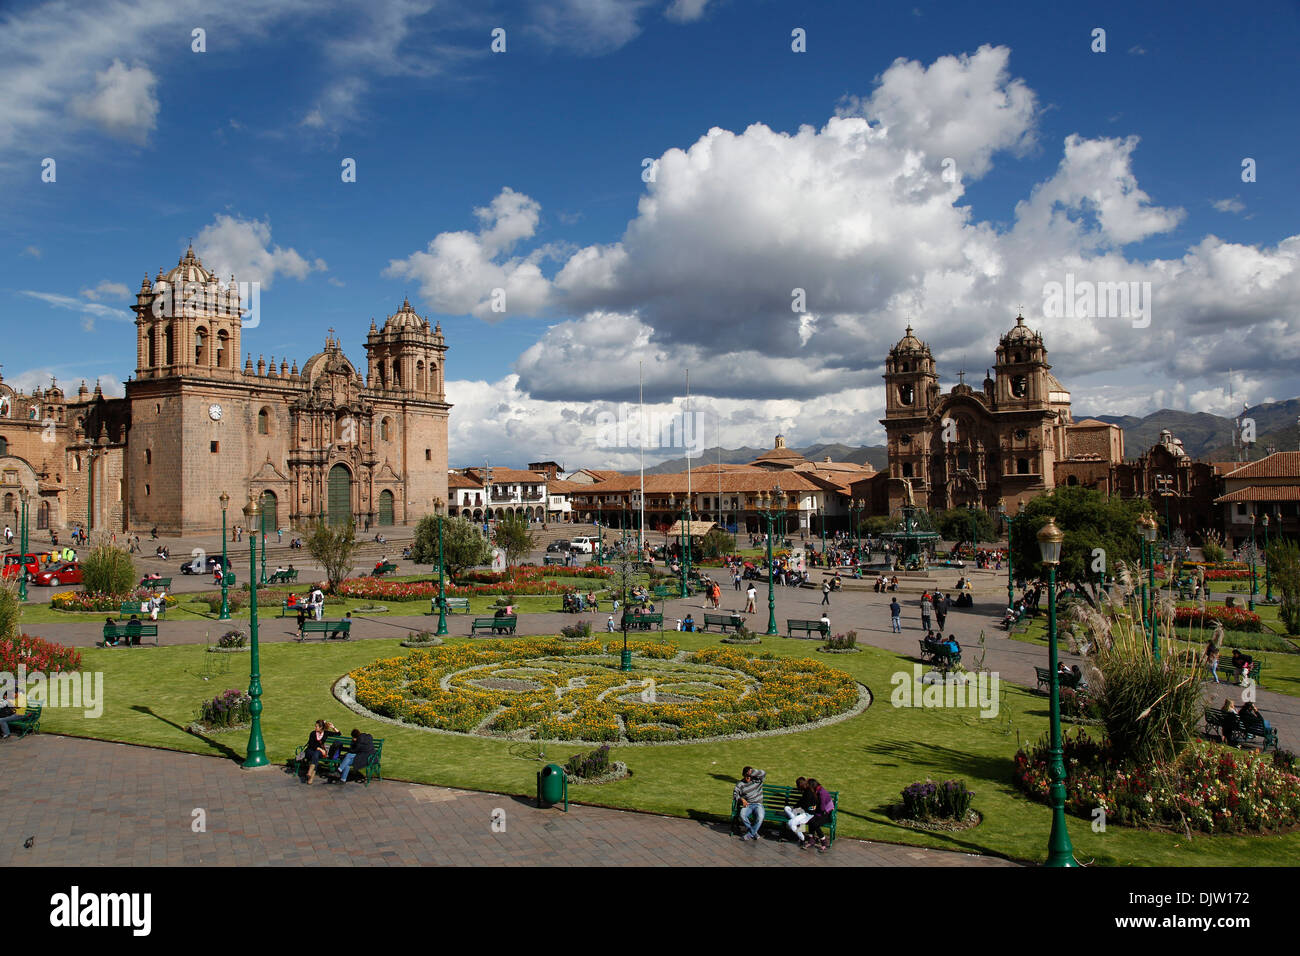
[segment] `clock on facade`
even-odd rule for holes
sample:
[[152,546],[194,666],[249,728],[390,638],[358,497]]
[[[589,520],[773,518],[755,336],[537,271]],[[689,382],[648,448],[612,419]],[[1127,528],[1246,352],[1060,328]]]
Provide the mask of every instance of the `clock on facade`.
[[214,403],[209,406],[208,413],[210,417],[213,421],[220,421],[223,413],[222,407],[218,404]]

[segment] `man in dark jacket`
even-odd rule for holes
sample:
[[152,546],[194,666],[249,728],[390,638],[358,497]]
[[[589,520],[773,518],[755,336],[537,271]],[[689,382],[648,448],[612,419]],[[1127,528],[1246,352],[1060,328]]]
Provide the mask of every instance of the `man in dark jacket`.
[[340,781],[344,783],[348,780],[349,771],[355,761],[360,768],[364,768],[368,763],[373,752],[373,735],[362,733],[355,728],[351,732],[351,745],[348,752],[340,763]]

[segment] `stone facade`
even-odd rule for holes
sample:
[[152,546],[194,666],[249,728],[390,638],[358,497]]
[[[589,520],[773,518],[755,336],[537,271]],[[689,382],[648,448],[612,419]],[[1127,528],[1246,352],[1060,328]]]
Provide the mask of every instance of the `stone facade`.
[[77,402],[66,402],[56,387],[27,398],[0,384],[0,435],[8,444],[1,452],[22,461],[19,470],[49,506],[48,521],[60,529],[83,521],[91,494],[92,529],[177,535],[221,529],[221,493],[229,493],[228,524],[243,523],[242,509],[250,493],[261,496],[269,527],[301,525],[315,519],[376,525],[412,523],[431,509],[434,498],[447,499],[448,406],[444,394],[446,344],[440,328],[415,313],[408,301],[380,327],[372,320],[366,342],[367,378],[351,365],[332,329],[322,351],[303,362],[247,357],[242,370],[237,365],[245,314],[234,278],[224,287],[189,249],[172,271],[142,282],[136,303],[137,367],[122,400],[80,390]]
[[880,421],[886,430],[890,469],[856,492],[873,501],[873,510],[897,511],[906,497],[906,483],[910,483],[917,504],[935,511],[970,505],[995,511],[1001,502],[1013,514],[1019,503],[1060,484],[1080,484],[1080,476],[1104,475],[1123,458],[1123,437],[1119,427],[1095,421],[1073,423],[1069,392],[1051,373],[1042,336],[1025,326],[1023,316],[1017,316],[1016,325],[999,339],[994,364],[978,391],[962,379],[950,392],[940,393],[935,362],[929,347],[914,336],[911,326],[886,358],[886,417]]

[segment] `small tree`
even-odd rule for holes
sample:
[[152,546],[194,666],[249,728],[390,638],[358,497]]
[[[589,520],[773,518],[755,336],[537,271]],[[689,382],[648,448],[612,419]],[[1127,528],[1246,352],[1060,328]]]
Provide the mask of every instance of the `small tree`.
[[1201,548],[1203,557],[1206,562],[1215,563],[1222,562],[1226,555],[1222,542],[1222,535],[1215,530],[1209,530],[1203,533],[1203,542]]
[[351,572],[356,549],[355,528],[352,522],[345,522],[336,527],[324,522],[314,524],[305,544],[308,552],[325,570],[330,590],[334,591],[338,585]]
[[[447,574],[454,576],[466,569],[487,563],[491,560],[491,549],[478,526],[463,517],[442,517],[443,554]],[[439,551],[438,536],[438,519],[436,515],[426,515],[417,523],[412,550],[412,558],[416,563],[437,565]]]
[[935,515],[935,528],[944,540],[963,542],[971,540],[973,532],[977,537],[977,541],[990,542],[995,539],[995,530],[992,516],[984,509],[953,508]]
[[1270,544],[1267,554],[1269,572],[1274,587],[1281,591],[1280,617],[1290,635],[1300,634],[1300,550],[1294,541],[1283,540]]
[[496,544],[505,551],[507,567],[513,566],[530,553],[536,546],[536,536],[531,529],[527,518],[520,514],[513,514],[499,520],[496,527]]
[[1017,576],[1031,579],[1048,577],[1042,564],[1037,535],[1049,516],[1054,517],[1057,525],[1065,535],[1057,575],[1059,584],[1081,584],[1095,587],[1099,573],[1093,566],[1104,556],[1106,573],[1113,573],[1121,560],[1135,567],[1140,546],[1136,520],[1148,508],[1144,499],[1120,499],[1092,489],[1075,486],[1061,487],[1032,499],[1013,523],[1010,536]]
[[120,548],[101,542],[80,560],[83,587],[87,592],[112,595],[128,594],[136,585],[138,580],[136,568],[128,552]]
[[19,624],[21,613],[21,604],[18,599],[16,578],[0,580],[0,640],[17,637],[20,631]]
[[702,537],[696,547],[698,556],[704,559],[715,559],[731,553],[733,549],[733,540],[730,534],[715,527]]

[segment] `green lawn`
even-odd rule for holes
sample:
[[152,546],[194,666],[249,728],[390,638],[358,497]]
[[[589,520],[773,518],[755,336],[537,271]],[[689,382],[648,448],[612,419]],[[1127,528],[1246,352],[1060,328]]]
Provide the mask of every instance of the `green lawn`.
[[[684,816],[726,814],[732,785],[744,763],[760,766],[775,783],[813,774],[841,794],[840,833],[849,836],[1030,860],[1043,858],[1050,821],[1048,808],[1023,798],[1010,782],[1011,761],[1019,743],[1036,741],[1047,729],[1046,699],[1005,683],[1001,714],[982,720],[977,711],[891,707],[891,674],[911,671],[913,661],[872,647],[854,655],[817,656],[808,642],[769,638],[761,649],[812,657],[851,673],[877,695],[874,704],[860,716],[825,728],[767,738],[671,746],[614,748],[636,773],[631,779],[571,793],[577,800]],[[392,640],[306,645],[279,642],[263,648],[264,732],[270,759],[282,763],[304,739],[316,718],[330,719],[346,733],[354,725],[385,739],[385,777],[514,794],[532,794],[539,765],[527,745],[423,732],[360,719],[337,702],[328,690],[335,679],[365,662],[404,652]],[[202,740],[183,731],[200,700],[247,683],[248,655],[207,655],[202,647],[190,645],[133,650],[93,649],[83,651],[84,669],[104,671],[106,701],[103,717],[88,721],[79,711],[47,710],[43,730],[229,757],[242,757],[248,740],[245,731]],[[1110,827],[1105,834],[1092,833],[1089,820],[1069,819],[1077,857],[1107,865],[1287,865],[1300,849],[1300,834],[1263,838],[1196,837]],[[974,806],[985,816],[981,827],[955,834],[915,832],[893,823],[883,811],[909,783],[926,779],[963,779],[976,793]],[[717,637],[674,633],[673,639],[689,649],[716,645]],[[547,759],[561,762],[578,748],[547,746]]]

